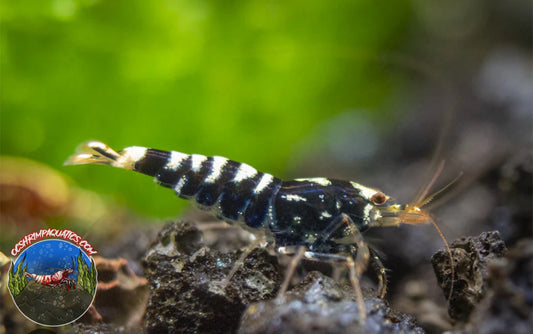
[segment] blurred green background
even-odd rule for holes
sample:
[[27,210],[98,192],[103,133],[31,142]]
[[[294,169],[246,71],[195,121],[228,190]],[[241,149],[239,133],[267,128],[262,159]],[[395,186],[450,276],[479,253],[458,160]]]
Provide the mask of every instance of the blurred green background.
[[134,145],[209,155],[220,155],[248,163],[259,169],[284,177],[296,145],[319,123],[346,110],[359,110],[378,124],[386,124],[394,118],[388,106],[401,84],[402,77],[380,60],[402,47],[408,33],[411,10],[409,1],[391,1],[381,5],[369,0],[349,1],[234,1],[124,0],[120,1],[76,0],[27,1],[1,1],[1,29],[0,154],[27,157],[47,164],[68,175],[81,187],[109,195],[137,211],[150,216],[166,217],[175,215],[185,203],[153,184],[145,177],[132,175],[119,170],[92,166],[63,167],[62,162],[85,140],[98,139],[117,149]]

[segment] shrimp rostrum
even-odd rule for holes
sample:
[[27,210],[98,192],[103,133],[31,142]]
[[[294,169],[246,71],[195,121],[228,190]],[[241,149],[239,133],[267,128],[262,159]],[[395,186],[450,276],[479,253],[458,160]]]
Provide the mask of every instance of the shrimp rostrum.
[[[358,280],[370,262],[376,271],[380,282],[379,295],[384,298],[386,291],[385,270],[379,259],[367,246],[361,233],[375,227],[396,226],[400,224],[421,224],[433,222],[430,216],[419,208],[423,205],[414,204],[400,205],[393,202],[390,197],[379,191],[354,182],[323,178],[309,178],[284,181],[269,174],[258,171],[249,165],[218,156],[209,157],[197,154],[186,154],[174,151],[170,152],[135,146],[129,147],[117,152],[102,142],[90,141],[81,145],[76,153],[67,160],[65,164],[103,164],[131,170],[152,176],[159,185],[173,189],[177,196],[195,201],[201,209],[208,210],[220,219],[232,223],[237,223],[253,229],[264,229],[272,238],[277,251],[284,254],[294,254],[298,260],[302,258],[346,265],[360,308],[364,312],[363,298]],[[286,289],[290,275],[287,275],[281,290]],[[427,199],[421,199],[418,203],[428,203]],[[366,315],[362,311],[360,319]]]

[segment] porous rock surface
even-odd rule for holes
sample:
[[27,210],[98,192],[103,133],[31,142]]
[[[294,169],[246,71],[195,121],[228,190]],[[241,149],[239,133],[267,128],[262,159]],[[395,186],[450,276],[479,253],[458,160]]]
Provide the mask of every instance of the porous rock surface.
[[[451,318],[460,321],[467,321],[471,313],[477,305],[486,294],[488,289],[489,265],[492,260],[503,257],[507,250],[505,244],[497,231],[485,232],[476,237],[463,237],[454,241],[450,244],[450,248],[455,272],[453,282],[453,288],[449,304],[448,312]],[[448,298],[452,285],[450,261],[448,252],[444,249],[442,249],[433,255],[432,262],[439,284]]]
[[359,306],[353,299],[352,293],[343,290],[341,286],[332,279],[318,272],[311,272],[307,277],[283,298],[265,301],[253,304],[248,307],[244,315],[239,330],[239,334],[257,334],[292,333],[296,334],[323,333],[425,333],[422,329],[417,326],[412,317],[402,314],[393,312],[383,300],[375,298],[366,300],[365,307],[367,314],[364,326],[359,321]]
[[359,321],[359,306],[355,300],[351,287],[344,287],[330,278],[318,272],[313,272],[281,298],[275,298],[285,271],[278,263],[277,258],[271,255],[263,247],[251,251],[228,284],[224,286],[224,280],[244,250],[224,253],[206,246],[203,241],[202,232],[192,223],[169,223],[159,234],[158,239],[149,250],[144,260],[145,274],[151,290],[145,316],[145,331],[149,333],[365,333],[423,333],[422,329],[417,326],[412,317],[392,311],[385,302],[379,299],[368,299],[365,304],[367,314],[364,331]]
[[274,296],[279,285],[280,277],[277,265],[277,258],[268,254],[265,249],[255,249],[246,258],[243,264],[228,284],[224,286],[224,280],[239,257],[240,252],[224,253],[205,247],[202,243],[202,233],[191,223],[170,223],[160,232],[157,241],[149,251],[144,260],[145,273],[150,285],[151,293],[145,315],[145,328],[148,333],[230,333],[235,332],[247,304]]

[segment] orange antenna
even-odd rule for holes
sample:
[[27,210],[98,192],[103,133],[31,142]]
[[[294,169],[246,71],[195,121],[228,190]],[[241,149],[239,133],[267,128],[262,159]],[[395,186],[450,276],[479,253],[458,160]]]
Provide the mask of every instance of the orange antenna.
[[[463,176],[463,172],[460,172],[458,176],[439,190],[426,197],[426,198],[421,200],[417,205],[420,209],[430,203],[433,199],[441,194],[445,191],[447,190],[453,185]],[[443,202],[439,202],[440,205]],[[432,208],[434,208],[433,205]]]
[[432,218],[428,215],[429,220],[430,222],[436,230],[439,235],[444,243],[447,251],[450,262],[451,278],[451,284],[450,291],[448,297],[448,302],[450,302],[452,297],[454,281],[455,273],[453,262],[453,260],[451,250],[447,241],[445,237],[438,226]]
[[409,219],[409,215],[415,213],[423,217],[432,224],[442,240],[447,251],[450,263],[451,277],[451,286],[448,298],[448,302],[451,299],[453,291],[455,272],[453,264],[453,260],[451,250],[447,241],[444,235],[432,217],[427,213],[420,210],[423,206],[428,204],[433,198],[447,189],[459,179],[462,175],[462,173],[448,184],[439,190],[428,196],[427,195],[434,184],[442,172],[445,162],[443,159],[439,164],[435,173],[430,181],[417,196],[413,202],[406,207],[404,215],[400,221],[405,221],[408,223]]
[[[433,186],[440,175],[444,167],[445,161],[443,160],[442,159],[437,168],[437,169],[429,183],[427,185],[420,193],[410,205],[412,206],[419,207],[419,208],[423,206],[419,203],[425,203],[426,201],[425,199],[430,190]],[[432,198],[432,196],[429,197]],[[428,202],[427,200],[428,203],[431,199]]]

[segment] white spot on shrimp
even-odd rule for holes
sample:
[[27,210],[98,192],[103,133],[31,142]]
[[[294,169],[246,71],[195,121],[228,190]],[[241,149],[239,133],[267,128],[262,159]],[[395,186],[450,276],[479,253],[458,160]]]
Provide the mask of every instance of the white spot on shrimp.
[[273,180],[273,176],[269,174],[264,174],[255,188],[253,192],[254,194],[258,194],[270,185]]
[[355,189],[358,190],[361,196],[368,200],[370,200],[374,194],[378,192],[377,190],[370,188],[364,186],[355,182],[350,182]]
[[293,219],[294,222],[298,224],[300,224],[302,219],[300,216],[294,216]]
[[135,163],[144,158],[146,154],[147,148],[143,147],[135,146],[131,146],[133,147],[128,147],[122,150],[117,160],[112,163],[112,166],[122,168],[129,169],[133,169]]
[[315,234],[306,234],[305,236],[308,242],[311,243],[312,243],[317,240],[317,238]]
[[325,211],[323,211],[320,216],[319,218],[322,220],[324,219],[331,218],[332,216],[329,212]]
[[306,202],[307,200],[307,199],[298,195],[292,194],[281,195],[282,198],[287,200],[289,201],[293,201],[297,202],[301,201]]
[[199,172],[203,162],[207,160],[207,157],[203,155],[196,154],[192,154],[191,156],[192,164],[191,168],[193,172],[197,173]]
[[188,157],[188,155],[180,152],[172,151],[170,153],[170,157],[167,163],[164,168],[167,170],[176,170],[181,167],[182,162]]
[[182,176],[174,188],[175,192],[178,194],[180,194],[182,189],[186,182],[188,178],[187,176]]
[[364,220],[368,222],[370,221],[370,214],[373,207],[371,204],[367,204],[364,209]]
[[148,149],[144,147],[134,146],[133,147],[129,147],[124,150],[122,155],[127,157],[133,161],[137,162],[138,161],[145,157],[145,155],[147,150]]
[[274,216],[274,210],[273,205],[269,205],[268,208],[268,216],[267,214],[268,219],[268,223],[271,228],[274,228],[275,221]]
[[245,179],[250,178],[256,175],[257,174],[257,170],[249,165],[244,163],[242,163],[236,173],[233,179],[233,182],[240,182]]
[[323,186],[327,186],[331,185],[331,181],[329,180],[330,179],[317,177],[318,178],[305,178],[295,179],[295,181],[306,181],[318,184]]
[[229,160],[226,158],[218,156],[214,156],[211,171],[204,181],[206,183],[213,183],[217,181],[221,174],[222,170]]

